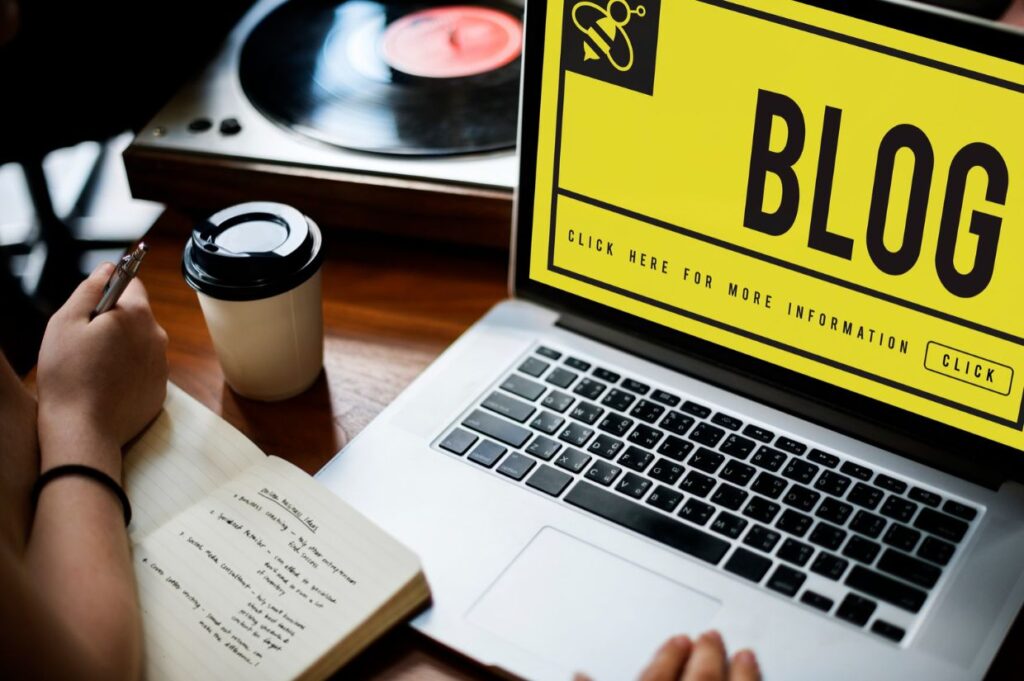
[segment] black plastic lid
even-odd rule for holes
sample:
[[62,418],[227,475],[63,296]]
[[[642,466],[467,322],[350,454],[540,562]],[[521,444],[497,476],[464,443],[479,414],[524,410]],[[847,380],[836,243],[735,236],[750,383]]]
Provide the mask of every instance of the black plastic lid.
[[183,253],[182,268],[186,282],[196,290],[216,299],[241,301],[267,298],[293,289],[314,275],[323,261],[321,233],[317,225],[294,208],[283,204],[268,202],[251,202],[233,206],[218,212],[195,227]]

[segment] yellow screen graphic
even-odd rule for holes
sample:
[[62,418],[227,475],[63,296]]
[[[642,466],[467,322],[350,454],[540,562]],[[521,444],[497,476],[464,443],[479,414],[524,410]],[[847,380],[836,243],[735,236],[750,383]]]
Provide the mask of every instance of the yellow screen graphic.
[[797,3],[750,0],[551,0],[547,6],[530,278],[1021,450],[1024,353],[1024,66]]

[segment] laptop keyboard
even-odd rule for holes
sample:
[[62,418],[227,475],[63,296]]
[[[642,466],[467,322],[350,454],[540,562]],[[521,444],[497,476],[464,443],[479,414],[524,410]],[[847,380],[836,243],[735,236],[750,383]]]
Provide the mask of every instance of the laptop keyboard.
[[958,547],[980,515],[978,509],[930,489],[778,432],[769,425],[759,424],[559,350],[540,345],[513,368],[436,442],[440,449],[556,499],[638,533],[798,603],[899,644],[958,553]]

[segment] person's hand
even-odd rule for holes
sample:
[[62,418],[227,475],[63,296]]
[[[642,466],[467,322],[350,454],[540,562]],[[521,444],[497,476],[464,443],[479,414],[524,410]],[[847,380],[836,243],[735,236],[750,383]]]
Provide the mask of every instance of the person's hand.
[[[81,463],[98,467],[118,479],[120,471],[119,449],[157,415],[163,404],[168,374],[166,355],[167,335],[154,318],[142,283],[137,278],[131,282],[115,308],[90,320],[90,316],[113,269],[109,263],[98,268],[78,288],[49,322],[41,345],[37,374],[39,434],[44,454],[43,469],[66,463]],[[76,451],[105,451],[103,447],[93,448],[68,446],[84,437],[105,447],[114,461],[81,461]],[[60,446],[45,447],[48,439]]]
[[728,659],[722,638],[716,631],[705,632],[695,643],[687,636],[674,637],[663,644],[640,677],[640,681],[760,681],[761,677],[757,661],[751,650],[741,650]]

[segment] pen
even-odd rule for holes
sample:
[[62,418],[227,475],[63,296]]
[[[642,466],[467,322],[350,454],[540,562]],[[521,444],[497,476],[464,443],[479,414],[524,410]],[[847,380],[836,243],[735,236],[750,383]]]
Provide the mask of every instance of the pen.
[[127,286],[137,273],[148,249],[143,241],[136,249],[122,257],[116,266],[114,271],[105,285],[102,296],[91,314],[90,319],[109,310],[115,306]]

